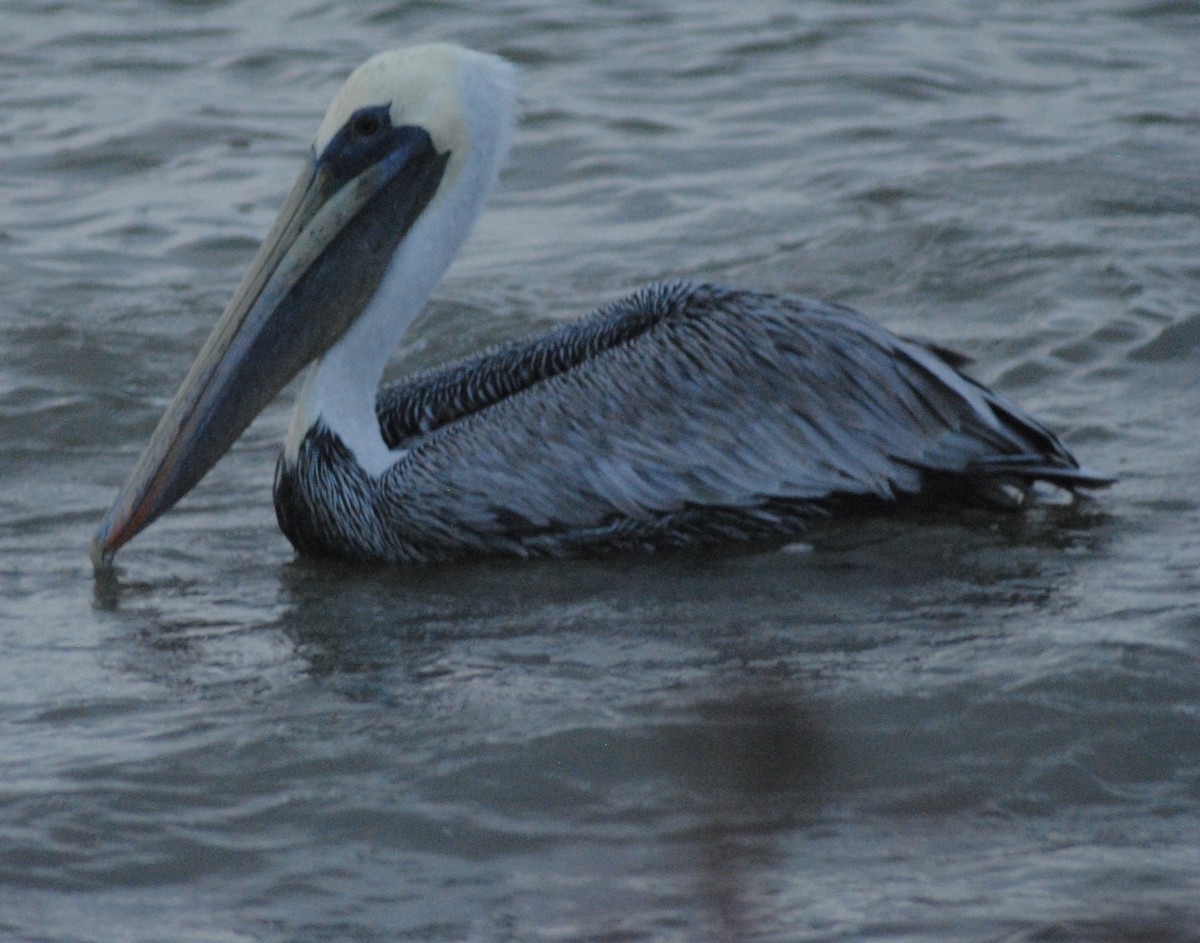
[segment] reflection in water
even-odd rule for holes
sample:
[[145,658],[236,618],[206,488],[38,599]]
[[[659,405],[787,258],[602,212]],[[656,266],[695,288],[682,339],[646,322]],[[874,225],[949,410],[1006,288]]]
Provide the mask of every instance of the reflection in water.
[[[440,887],[448,861],[467,861],[491,878],[466,895],[462,927],[498,927],[527,899],[576,928],[575,937],[654,938],[655,921],[671,926],[683,894],[694,937],[730,942],[769,936],[795,889],[774,886],[798,840],[844,791],[845,762],[879,740],[906,744],[906,756],[866,770],[863,781],[890,795],[929,787],[929,756],[947,736],[940,726],[913,745],[898,733],[927,723],[942,701],[907,702],[905,690],[948,684],[951,704],[972,670],[1021,619],[1073,591],[1072,548],[1082,544],[1101,554],[1109,529],[1098,514],[1057,508],[1018,519],[927,514],[823,530],[812,554],[742,553],[535,562],[493,561],[465,567],[397,570],[298,560],[202,578],[206,559],[184,578],[96,585],[97,608],[115,608],[135,632],[136,674],[168,681],[171,690],[227,690],[231,679],[274,694],[231,708],[250,719],[244,738],[257,757],[249,791],[280,807],[274,831],[322,848],[350,841],[382,870],[397,859],[418,863],[405,884]],[[910,704],[910,714],[881,718],[864,706],[861,725],[846,726],[844,693],[831,699],[824,679],[847,676],[885,678],[894,703]],[[949,654],[957,667],[935,679],[920,670]],[[922,771],[907,779],[895,767],[910,762]],[[293,806],[291,796],[308,794],[323,798]]]
[[115,568],[106,568],[96,573],[93,584],[93,606],[100,611],[114,611],[118,608],[121,594],[121,584]]
[[695,840],[698,847],[698,892],[713,920],[715,940],[732,943],[754,937],[749,887],[753,879],[778,862],[775,838],[796,828],[816,807],[821,779],[830,758],[826,736],[802,703],[798,688],[777,682],[764,688],[747,684],[741,691],[697,704],[697,731],[691,787],[704,796],[709,810]]
[[[459,570],[349,575],[322,565],[298,564],[289,573],[293,606],[284,628],[314,676],[352,702],[371,702],[423,717],[422,751],[433,750],[429,767],[413,771],[422,805],[433,818],[469,819],[478,844],[521,850],[535,835],[538,846],[624,848],[632,860],[659,862],[651,876],[688,883],[707,913],[713,939],[731,942],[751,938],[755,916],[751,890],[778,860],[777,842],[815,813],[829,760],[827,737],[799,685],[787,677],[757,678],[761,669],[718,655],[693,638],[687,655],[681,657],[669,630],[629,620],[629,609],[605,594],[617,572],[627,588],[639,570],[620,562],[591,566],[578,563],[468,568]],[[607,873],[607,852],[591,873],[574,874],[604,902],[575,917],[605,926],[640,908],[626,897],[644,892],[624,875]]]

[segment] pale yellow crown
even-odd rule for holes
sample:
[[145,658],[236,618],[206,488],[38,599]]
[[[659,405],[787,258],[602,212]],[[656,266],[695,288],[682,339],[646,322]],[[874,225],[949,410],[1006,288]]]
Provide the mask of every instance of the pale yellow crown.
[[330,104],[315,137],[315,150],[319,154],[355,111],[364,107],[388,105],[393,126],[412,125],[428,131],[438,152],[453,154],[444,179],[447,184],[457,175],[472,146],[479,145],[491,153],[504,151],[515,111],[515,69],[503,59],[447,43],[438,43],[382,52],[372,57],[353,71]]

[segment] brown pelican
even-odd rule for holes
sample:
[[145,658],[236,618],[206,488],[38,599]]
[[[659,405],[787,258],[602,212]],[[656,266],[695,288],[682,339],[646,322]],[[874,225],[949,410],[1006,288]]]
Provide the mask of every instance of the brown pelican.
[[1082,469],[1054,434],[1007,399],[960,373],[965,360],[935,345],[899,337],[845,307],[800,298],[675,282],[650,286],[573,324],[496,348],[377,391],[386,362],[459,249],[498,174],[514,111],[514,71],[503,59],[440,43],[377,55],[354,71],[323,116],[309,160],[236,294],[198,357],[93,541],[97,566],[191,489],[289,380],[311,363],[276,472],[274,496],[280,526],[298,551],[353,560],[422,563],[483,554],[539,555],[790,538],[839,509],[944,496],[1018,505],[1039,479],[1071,490],[1102,487],[1112,479]]

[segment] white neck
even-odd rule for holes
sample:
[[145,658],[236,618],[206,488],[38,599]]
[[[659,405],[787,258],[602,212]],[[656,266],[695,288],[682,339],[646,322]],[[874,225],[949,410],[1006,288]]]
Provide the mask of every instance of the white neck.
[[341,439],[366,473],[377,478],[400,457],[384,443],[375,410],[376,393],[386,364],[463,243],[493,184],[506,148],[511,109],[507,101],[500,109],[484,88],[474,89],[468,75],[463,97],[468,101],[466,154],[453,154],[438,192],[401,241],[375,295],[339,341],[313,365],[302,388],[285,443],[285,460],[294,463],[305,435],[319,420]]
[[384,443],[375,410],[376,392],[389,357],[417,315],[449,263],[456,245],[430,245],[416,241],[421,235],[415,226],[400,246],[376,294],[338,342],[310,368],[298,398],[285,445],[285,460],[294,462],[306,433],[319,421],[342,440],[365,471],[376,478],[398,458]]

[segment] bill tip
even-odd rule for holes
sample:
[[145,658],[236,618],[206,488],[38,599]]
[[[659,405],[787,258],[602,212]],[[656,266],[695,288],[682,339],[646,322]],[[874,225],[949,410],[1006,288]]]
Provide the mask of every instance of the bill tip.
[[106,546],[105,535],[102,531],[93,538],[90,547],[90,555],[94,570],[94,574],[98,577],[108,574],[112,572],[115,555],[115,550],[110,549]]

